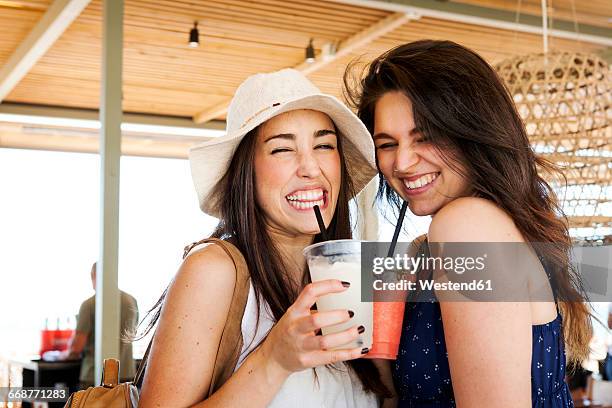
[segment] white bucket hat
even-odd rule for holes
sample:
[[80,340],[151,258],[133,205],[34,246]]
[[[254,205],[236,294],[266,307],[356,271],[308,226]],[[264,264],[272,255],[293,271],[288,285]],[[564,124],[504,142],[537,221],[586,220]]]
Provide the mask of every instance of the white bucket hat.
[[246,79],[238,88],[229,107],[227,117],[226,135],[192,147],[189,152],[189,157],[193,181],[202,211],[215,217],[220,217],[219,198],[213,196],[216,185],[224,175],[238,146],[246,134],[268,120],[282,113],[295,110],[304,109],[319,111],[326,114],[331,118],[341,135],[343,155],[356,192],[360,192],[377,173],[374,160],[375,154],[373,142],[367,129],[355,114],[335,97],[324,94],[301,73],[292,69],[284,69],[277,72],[253,75]]

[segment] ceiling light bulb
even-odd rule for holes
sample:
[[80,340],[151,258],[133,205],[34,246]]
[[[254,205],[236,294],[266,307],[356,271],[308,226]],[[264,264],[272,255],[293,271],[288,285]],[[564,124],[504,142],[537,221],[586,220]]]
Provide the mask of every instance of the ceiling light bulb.
[[306,49],[306,61],[307,63],[311,63],[315,61],[315,53],[314,48],[312,43],[313,41],[313,39],[311,39],[310,38],[309,43]]
[[199,46],[199,32],[197,28],[198,23],[194,21],[194,27],[191,29],[189,37],[189,47],[195,48]]

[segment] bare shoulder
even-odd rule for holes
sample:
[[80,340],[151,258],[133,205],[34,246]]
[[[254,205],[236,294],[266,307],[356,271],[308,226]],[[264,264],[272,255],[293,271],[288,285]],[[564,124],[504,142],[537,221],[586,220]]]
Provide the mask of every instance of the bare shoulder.
[[433,217],[429,228],[428,237],[431,242],[524,242],[523,237],[508,213],[491,201],[482,198],[472,197],[463,197],[454,200],[438,211]]
[[236,280],[235,268],[232,259],[219,245],[209,244],[191,253],[183,262],[169,288],[162,312],[160,326],[170,323],[171,326],[183,328],[183,333],[199,337],[204,327],[212,327],[210,334],[219,334],[228,313]]
[[197,327],[197,321],[206,325],[206,320],[212,316],[218,316],[220,323],[227,316],[236,280],[236,276],[234,264],[231,258],[219,245],[209,244],[192,252],[185,258],[169,288],[162,315],[162,324],[164,319],[169,320],[189,316],[192,324],[187,325]]
[[178,281],[183,281],[191,283],[197,287],[202,284],[207,284],[213,279],[216,290],[221,290],[226,287],[232,287],[235,283],[235,267],[233,262],[229,255],[218,245],[212,244],[207,245],[193,251],[186,257],[177,273],[173,285]]

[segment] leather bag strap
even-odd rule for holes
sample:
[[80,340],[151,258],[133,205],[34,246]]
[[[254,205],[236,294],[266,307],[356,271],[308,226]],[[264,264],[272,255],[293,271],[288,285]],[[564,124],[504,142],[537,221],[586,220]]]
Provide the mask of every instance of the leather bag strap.
[[101,385],[106,388],[113,388],[119,384],[119,360],[112,358],[104,359],[103,364],[102,382]]

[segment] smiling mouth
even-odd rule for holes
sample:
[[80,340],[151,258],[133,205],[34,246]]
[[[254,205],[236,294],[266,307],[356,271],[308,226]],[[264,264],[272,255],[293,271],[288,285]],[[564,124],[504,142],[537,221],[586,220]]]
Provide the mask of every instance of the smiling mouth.
[[434,182],[440,174],[440,172],[436,172],[434,173],[429,173],[422,176],[415,180],[409,181],[405,179],[402,180],[407,190],[416,192],[428,186]]
[[320,188],[315,189],[305,190],[298,190],[293,192],[285,197],[291,207],[299,211],[309,211],[316,205],[322,209],[326,207],[327,203],[327,191]]

